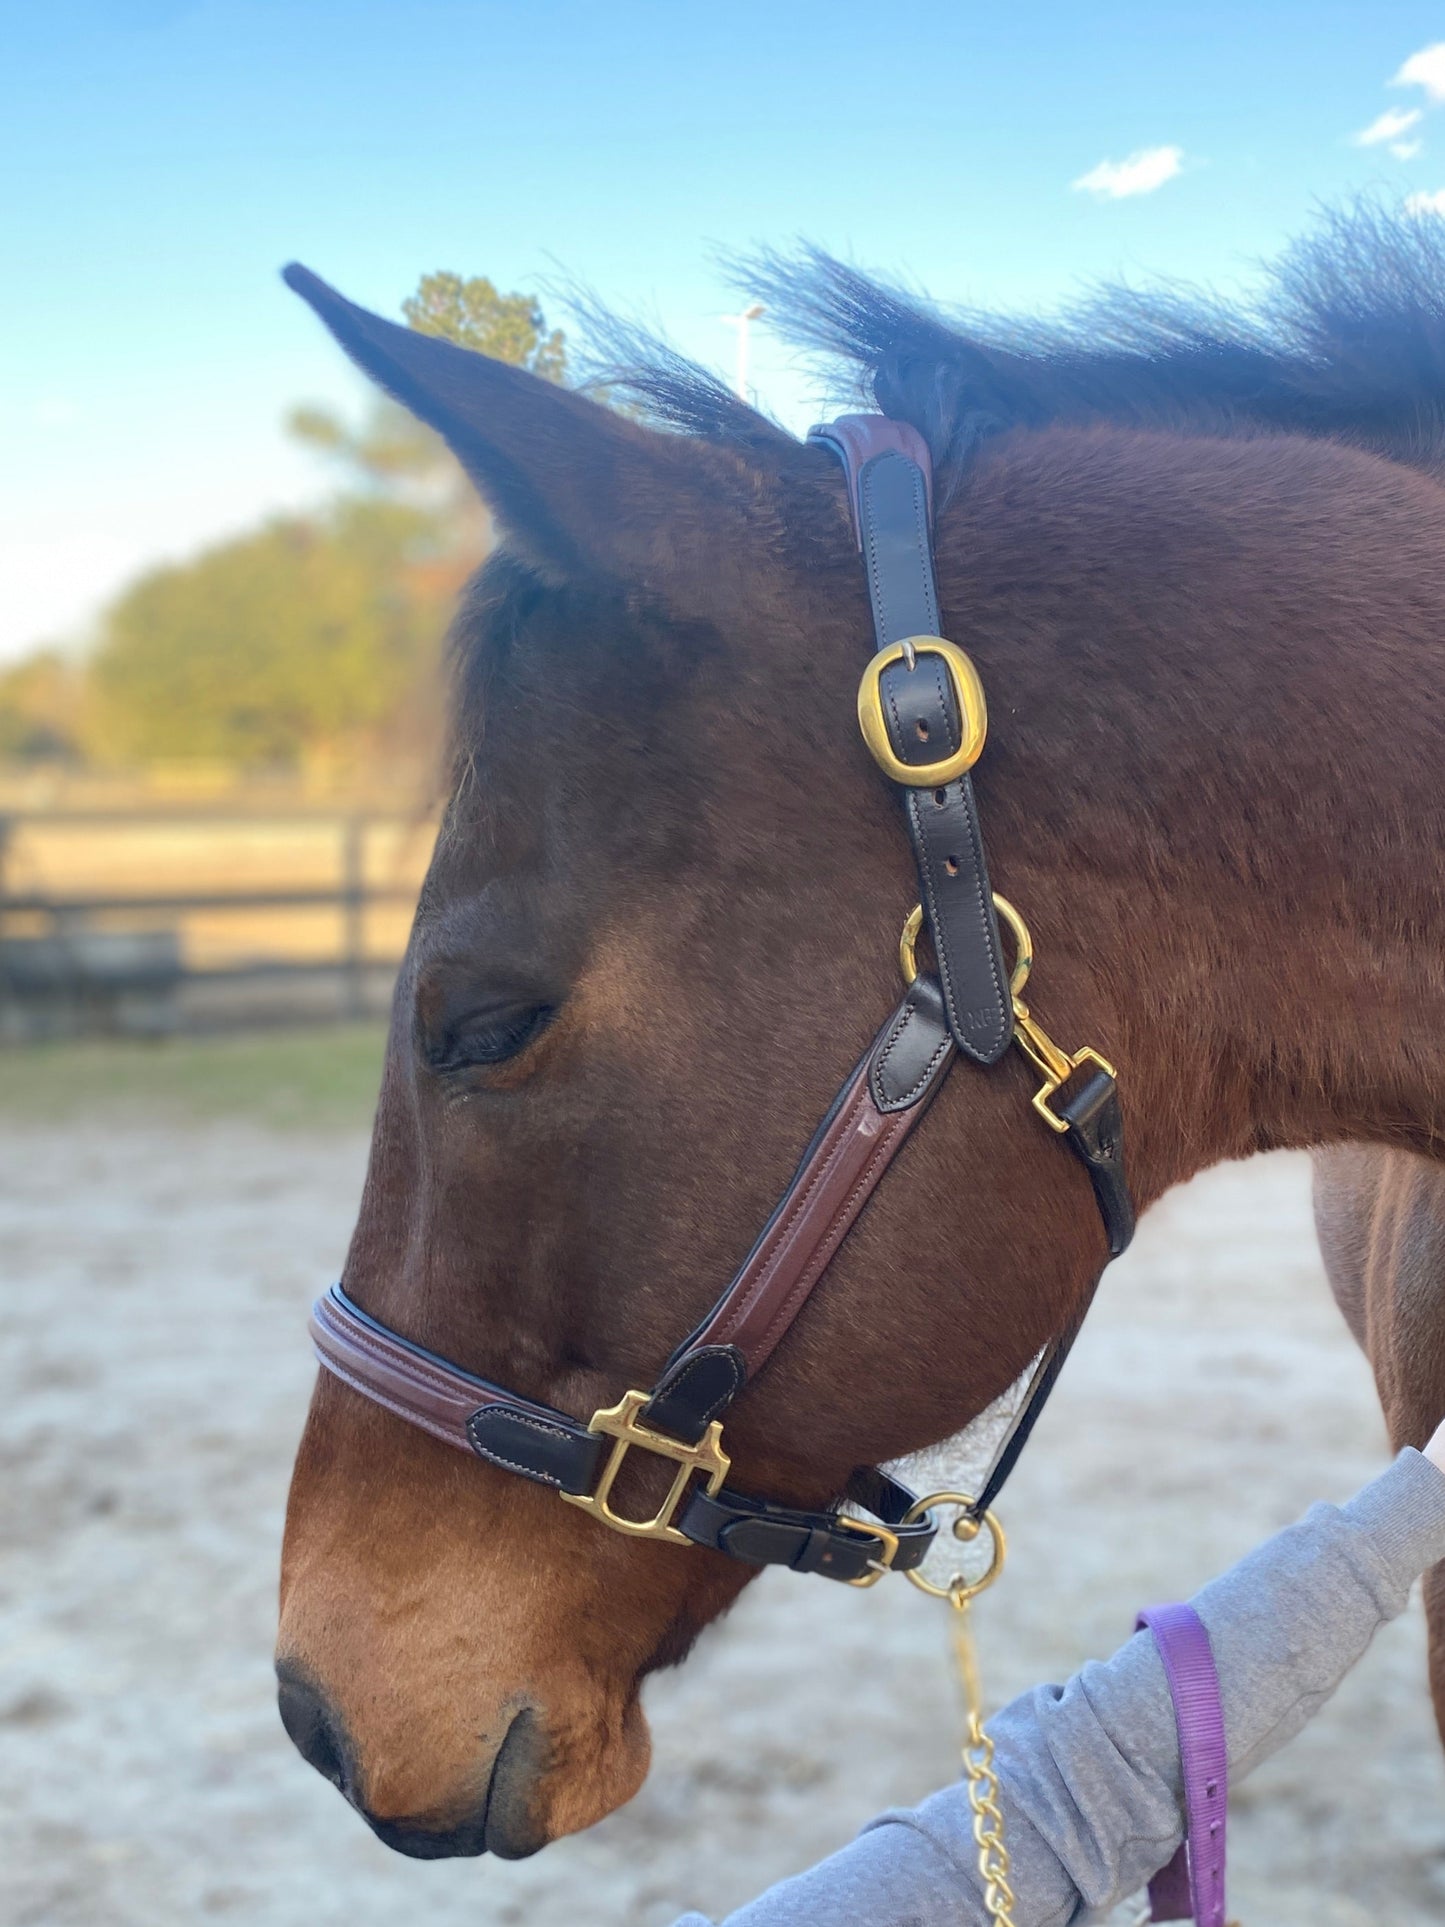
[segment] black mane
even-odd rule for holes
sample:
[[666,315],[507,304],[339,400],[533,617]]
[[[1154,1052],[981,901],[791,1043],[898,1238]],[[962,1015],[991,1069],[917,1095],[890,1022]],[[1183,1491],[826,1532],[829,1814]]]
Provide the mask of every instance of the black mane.
[[[824,363],[849,397],[911,423],[926,436],[940,470],[955,475],[982,439],[1014,426],[1102,422],[1210,433],[1281,431],[1336,438],[1435,473],[1445,471],[1445,220],[1364,203],[1324,214],[1315,230],[1284,253],[1252,306],[1234,306],[1189,289],[1147,293],[1109,287],[1056,322],[976,313],[949,315],[879,284],[817,249],[756,257],[739,271],[749,290],[766,301],[770,326]],[[674,355],[651,351],[611,374],[655,419],[701,437],[760,452],[784,432],[736,399],[723,384]]]

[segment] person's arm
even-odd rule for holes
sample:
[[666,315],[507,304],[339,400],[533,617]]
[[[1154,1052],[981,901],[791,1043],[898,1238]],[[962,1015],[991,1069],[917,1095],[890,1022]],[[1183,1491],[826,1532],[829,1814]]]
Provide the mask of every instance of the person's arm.
[[[1445,1430],[1443,1425],[1425,1455],[1409,1450],[1343,1509],[1321,1505],[1203,1590],[1193,1602],[1210,1634],[1223,1694],[1231,1782],[1236,1782],[1303,1728],[1361,1656],[1378,1628],[1402,1610],[1415,1577],[1445,1556]],[[1064,1687],[1042,1687],[1015,1700],[990,1721],[1020,1927],[1064,1927],[1137,1891],[1172,1855],[1183,1834],[1181,1773],[1172,1705],[1151,1634],[1139,1633],[1108,1662],[1089,1664]],[[986,1927],[966,1785],[960,1781],[913,1809],[881,1815],[844,1850],[728,1917],[729,1927]],[[709,1927],[694,1913],[676,1927]]]

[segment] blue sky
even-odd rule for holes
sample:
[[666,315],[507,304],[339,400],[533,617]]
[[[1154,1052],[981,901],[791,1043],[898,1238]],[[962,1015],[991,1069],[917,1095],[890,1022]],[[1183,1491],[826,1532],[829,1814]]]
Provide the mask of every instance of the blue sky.
[[[1368,186],[1445,201],[1445,49],[1445,7],[1271,2],[1168,9],[1109,0],[1016,7],[850,0],[622,1],[490,0],[5,0],[0,78],[0,263],[0,657],[48,637],[82,638],[106,597],[138,570],[324,492],[328,478],[281,431],[287,408],[308,399],[360,409],[361,387],[276,271],[295,255],[367,304],[392,313],[423,271],[446,266],[530,291],[578,280],[624,311],[656,322],[697,358],[730,368],[733,339],[720,317],[734,302],[715,253],[805,236],[949,301],[1051,308],[1099,277],[1185,277],[1237,288],[1326,201]],[[764,402],[801,427],[818,399],[811,383],[762,332],[752,370]],[[1394,110],[1371,144],[1355,138]]]

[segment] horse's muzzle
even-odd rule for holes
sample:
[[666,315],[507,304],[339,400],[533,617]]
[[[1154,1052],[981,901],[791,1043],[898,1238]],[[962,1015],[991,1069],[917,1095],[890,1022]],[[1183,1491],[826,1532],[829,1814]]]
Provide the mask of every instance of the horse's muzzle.
[[503,1859],[520,1859],[538,1851],[547,1839],[532,1817],[533,1795],[546,1763],[548,1745],[535,1710],[524,1707],[512,1720],[491,1765],[478,1808],[447,1828],[422,1821],[382,1817],[367,1809],[356,1767],[355,1755],[342,1722],[319,1687],[304,1672],[281,1661],[277,1663],[279,1712],[284,1728],[304,1759],[337,1789],[387,1847],[417,1859],[473,1857],[490,1852]]

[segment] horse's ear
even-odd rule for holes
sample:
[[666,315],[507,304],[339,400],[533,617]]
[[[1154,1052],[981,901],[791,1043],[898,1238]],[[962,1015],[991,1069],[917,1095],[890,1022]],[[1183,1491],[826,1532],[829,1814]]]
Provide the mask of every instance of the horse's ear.
[[702,506],[696,449],[680,437],[654,432],[579,394],[507,364],[384,319],[349,302],[303,266],[291,264],[282,277],[314,309],[352,359],[380,386],[446,439],[514,548],[550,574],[572,575],[590,569],[651,575],[686,536],[689,500]]

